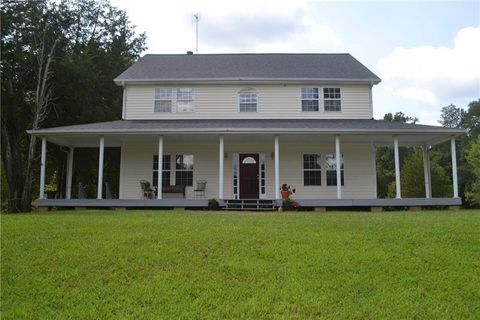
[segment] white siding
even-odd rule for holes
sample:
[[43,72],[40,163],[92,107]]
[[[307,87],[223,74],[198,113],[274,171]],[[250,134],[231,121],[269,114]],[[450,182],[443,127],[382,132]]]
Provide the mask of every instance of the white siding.
[[[286,85],[191,85],[195,90],[195,112],[189,113],[154,113],[154,87],[165,87],[165,85],[132,85],[126,87],[126,111],[125,118],[129,120],[138,119],[169,119],[180,118],[185,119],[240,118],[361,118],[366,119],[371,117],[370,85],[365,85]],[[301,87],[320,87],[320,112],[301,112]],[[323,94],[321,87],[340,87],[342,98],[342,112],[323,112]],[[238,108],[238,92],[246,88],[254,88],[258,94],[258,105],[256,113],[239,113]],[[187,84],[180,87],[189,87]]]
[[[293,198],[302,199],[336,199],[336,186],[326,186],[326,177],[324,167],[322,167],[322,186],[303,186],[303,153],[320,153],[323,161],[325,154],[334,152],[334,142],[330,143],[302,143],[282,142],[280,137],[280,183],[287,183],[297,190]],[[342,189],[342,198],[347,199],[368,199],[375,198],[371,147],[370,143],[341,143],[341,151],[344,156],[345,170],[345,185]],[[141,199],[139,180],[145,179],[152,182],[153,155],[157,153],[157,145],[153,143],[125,143],[122,151],[121,188],[121,199]],[[194,154],[194,185],[197,180],[207,180],[206,198],[218,198],[218,141],[213,141],[201,143],[170,143],[165,138],[164,154],[172,155],[172,162],[176,154]],[[225,198],[233,198],[233,187],[232,183],[233,167],[233,153],[265,153],[266,159],[267,198],[271,199],[275,196],[274,183],[273,138],[271,142],[230,142],[226,136],[225,141],[225,150],[226,156],[224,169],[225,184],[224,188]],[[192,187],[187,187],[187,198],[192,198]],[[172,184],[174,184],[174,169],[172,165]]]

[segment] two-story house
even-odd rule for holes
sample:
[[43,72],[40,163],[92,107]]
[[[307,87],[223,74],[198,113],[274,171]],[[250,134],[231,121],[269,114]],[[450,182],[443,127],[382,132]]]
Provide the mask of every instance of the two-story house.
[[[42,138],[42,156],[39,206],[195,207],[206,206],[208,199],[218,199],[221,205],[231,208],[253,207],[259,202],[266,206],[279,206],[281,186],[286,183],[296,190],[294,197],[301,205],[309,207],[348,206],[380,206],[459,205],[454,138],[464,131],[433,126],[396,123],[373,119],[372,87],[382,80],[349,54],[189,54],[181,55],[145,55],[113,81],[123,88],[122,120],[35,130],[29,133]],[[71,199],[74,148],[99,146],[98,199]],[[400,178],[399,145],[423,147],[424,153],[425,199],[402,199]],[[44,188],[46,141],[70,148],[68,163],[66,199],[44,199]],[[453,198],[432,199],[429,164],[429,147],[445,141],[451,141],[453,176]],[[396,199],[377,199],[376,180],[375,146],[393,146],[395,151]],[[119,199],[102,199],[103,179],[103,155],[105,146],[121,147]]]

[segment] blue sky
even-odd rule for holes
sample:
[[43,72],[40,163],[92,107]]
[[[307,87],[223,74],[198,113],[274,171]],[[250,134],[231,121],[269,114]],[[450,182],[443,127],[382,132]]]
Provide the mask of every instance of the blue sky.
[[192,14],[200,12],[199,35],[199,53],[274,52],[349,52],[384,80],[374,88],[374,112],[376,118],[382,118],[384,113],[400,111],[419,118],[421,123],[437,124],[441,107],[452,103],[465,108],[469,101],[480,99],[480,1],[460,2],[357,2],[283,1],[245,0],[233,2],[222,0],[180,0],[176,1],[112,0],[113,4],[127,11],[132,23],[137,25],[137,31],[147,31],[148,53],[184,53],[195,48],[195,32]]

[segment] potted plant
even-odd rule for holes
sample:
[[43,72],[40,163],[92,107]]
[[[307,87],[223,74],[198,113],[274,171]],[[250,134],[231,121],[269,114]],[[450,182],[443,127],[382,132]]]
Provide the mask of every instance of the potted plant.
[[210,210],[215,210],[215,211],[220,209],[220,207],[219,202],[215,199],[209,199],[208,204],[209,211]]

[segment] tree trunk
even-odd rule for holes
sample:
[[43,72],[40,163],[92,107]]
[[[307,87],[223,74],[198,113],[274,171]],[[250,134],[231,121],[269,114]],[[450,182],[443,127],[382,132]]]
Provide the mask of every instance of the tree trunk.
[[[23,169],[20,151],[19,135],[15,129],[12,130],[11,126],[8,126],[4,119],[2,119],[1,126],[1,137],[2,141],[1,145],[3,166],[4,164],[8,188],[8,206],[7,210],[10,212],[17,212],[21,211],[21,199],[23,192]],[[13,128],[16,127],[13,123]]]

